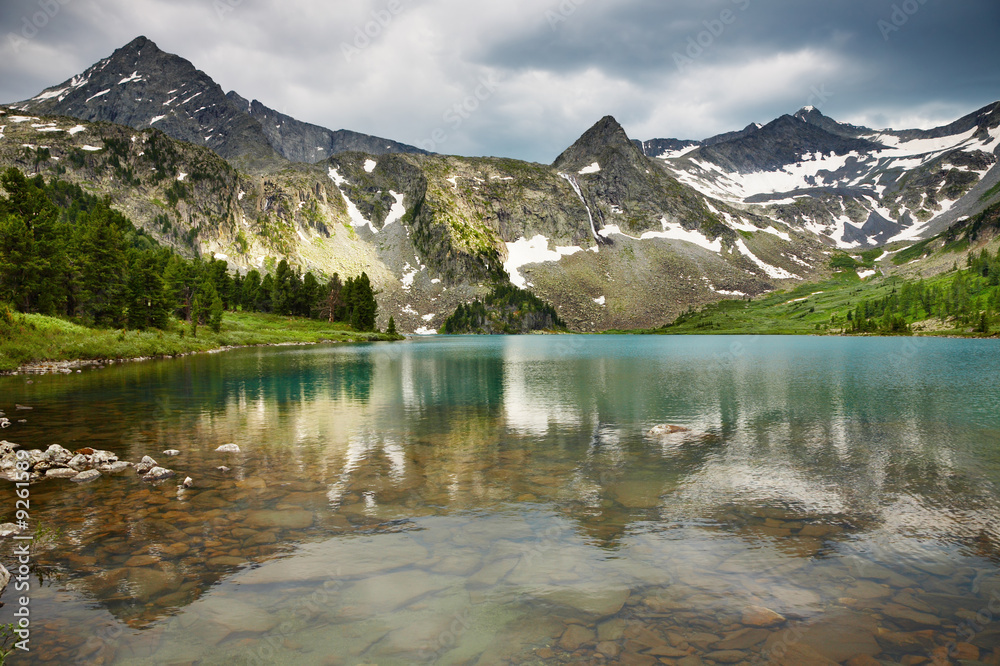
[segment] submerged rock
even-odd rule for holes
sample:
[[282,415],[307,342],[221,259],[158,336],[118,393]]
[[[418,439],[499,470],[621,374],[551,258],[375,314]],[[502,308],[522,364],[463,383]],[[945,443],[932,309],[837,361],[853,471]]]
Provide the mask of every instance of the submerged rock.
[[292,529],[303,529],[311,526],[315,518],[312,512],[304,510],[257,510],[248,512],[244,522],[248,527],[265,528],[274,527]]
[[101,477],[101,472],[92,468],[91,470],[82,471],[71,478],[70,480],[76,483],[84,483],[93,481]]
[[593,630],[577,624],[573,624],[568,627],[561,637],[559,642],[559,646],[566,650],[573,651],[578,649],[583,645],[592,643],[596,641],[596,635]]
[[157,466],[149,470],[142,478],[147,481],[157,481],[166,479],[175,476],[175,472],[171,470]]
[[82,473],[74,469],[70,468],[51,468],[45,471],[46,478],[65,478],[71,479]]
[[235,444],[224,444],[226,445],[219,446],[216,450],[216,452],[225,453],[237,453],[241,452],[240,447]]
[[690,429],[680,426],[669,424],[660,424],[651,428],[647,433],[650,436],[655,437],[686,432],[690,432]]
[[178,450],[174,449],[169,449],[164,451],[163,450],[163,455],[170,457],[178,456],[182,453]]
[[190,477],[186,477],[182,483],[183,487],[188,488],[192,487],[194,484],[194,480]]
[[772,610],[761,606],[749,606],[743,611],[742,618],[742,624],[746,626],[764,628],[777,626],[786,622],[786,618]]
[[127,470],[131,467],[131,463],[123,461],[120,461],[102,465],[97,468],[102,472],[110,474],[118,474]]

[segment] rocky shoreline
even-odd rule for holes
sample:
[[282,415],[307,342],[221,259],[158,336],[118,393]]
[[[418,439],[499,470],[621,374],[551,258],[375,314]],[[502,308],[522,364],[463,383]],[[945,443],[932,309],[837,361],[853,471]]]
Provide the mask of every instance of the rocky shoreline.
[[[0,477],[10,481],[33,482],[45,479],[66,479],[78,483],[92,482],[104,475],[117,475],[133,469],[145,481],[161,481],[176,475],[174,471],[160,466],[150,456],[145,456],[137,463],[119,460],[118,456],[108,451],[97,450],[87,447],[72,452],[57,444],[52,444],[44,451],[39,449],[23,450],[18,444],[0,440]],[[169,456],[175,452],[163,452]]]
[[179,358],[201,354],[212,354],[241,349],[265,347],[281,347],[312,346],[322,344],[343,344],[342,341],[323,340],[315,342],[306,341],[298,342],[264,343],[248,345],[234,345],[221,347],[208,350],[199,350],[174,354],[168,354],[128,358],[110,359],[80,359],[60,361],[44,361],[22,365],[17,370],[7,371],[0,371],[0,376],[37,375],[52,374],[69,374],[89,368],[98,369],[111,365],[127,363]]

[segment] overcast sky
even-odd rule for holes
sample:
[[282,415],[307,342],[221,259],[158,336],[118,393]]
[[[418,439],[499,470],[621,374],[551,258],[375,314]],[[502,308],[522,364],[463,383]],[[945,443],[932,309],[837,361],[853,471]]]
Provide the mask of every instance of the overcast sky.
[[1000,2],[989,0],[434,0],[0,0],[0,102],[19,101],[72,76],[141,34],[192,62],[223,86],[300,119],[335,129],[353,129],[453,154],[507,156],[549,163],[602,115],[614,115],[633,138],[702,138],[771,119],[810,104],[838,120],[878,127],[931,127],[949,122],[1000,98]]

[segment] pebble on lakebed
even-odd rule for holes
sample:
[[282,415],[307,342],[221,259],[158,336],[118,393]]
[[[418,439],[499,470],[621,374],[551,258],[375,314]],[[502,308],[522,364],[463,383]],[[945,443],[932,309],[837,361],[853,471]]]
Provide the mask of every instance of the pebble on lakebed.
[[18,462],[27,462],[30,482],[45,478],[64,478],[79,483],[94,481],[104,475],[116,475],[133,467],[144,480],[157,481],[174,476],[175,472],[157,466],[156,462],[147,456],[138,464],[118,460],[118,456],[108,451],[96,450],[88,447],[72,452],[57,444],[52,444],[44,451],[37,449],[23,451],[21,459],[17,456],[20,445],[6,441],[0,441],[0,477],[13,481],[18,480]]

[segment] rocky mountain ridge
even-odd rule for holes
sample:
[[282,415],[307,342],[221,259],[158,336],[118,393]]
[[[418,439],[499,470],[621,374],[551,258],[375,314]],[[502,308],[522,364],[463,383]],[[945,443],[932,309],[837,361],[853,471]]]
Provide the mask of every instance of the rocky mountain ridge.
[[426,152],[397,142],[346,130],[334,131],[297,120],[268,108],[256,100],[248,101],[235,92],[226,93],[211,77],[180,56],[164,52],[151,40],[140,36],[83,72],[60,84],[46,89],[31,99],[13,103],[11,107],[27,113],[71,116],[84,120],[113,122],[139,129],[155,127],[173,138],[208,147],[228,160],[242,160],[246,164],[287,160],[314,163],[346,150],[362,150],[374,154],[397,152]]
[[863,249],[900,241],[913,241],[938,233],[957,220],[976,214],[1000,198],[995,188],[1000,181],[1000,102],[989,105],[952,123],[928,130],[875,130],[836,121],[810,106],[764,125],[753,124],[741,131],[699,142],[667,139],[640,142],[646,155],[657,158],[678,180],[709,196],[812,233],[842,249]]

